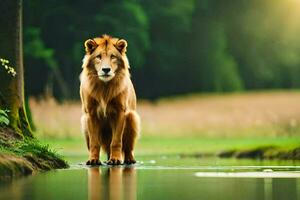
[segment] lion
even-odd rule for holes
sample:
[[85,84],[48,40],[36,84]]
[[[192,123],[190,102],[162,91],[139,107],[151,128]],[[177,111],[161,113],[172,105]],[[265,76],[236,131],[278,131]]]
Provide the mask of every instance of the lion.
[[100,37],[86,40],[84,44],[86,53],[83,60],[82,71],[80,75],[80,94],[82,105],[82,113],[81,120],[82,132],[84,133],[89,154],[89,158],[86,165],[100,165],[101,161],[99,159],[100,149],[106,152],[108,157],[107,164],[112,165],[118,165],[123,163],[128,164],[132,164],[136,163],[134,156],[134,149],[137,137],[139,135],[140,119],[136,111],[136,96],[134,88],[130,78],[129,68],[130,68],[127,56],[126,57],[127,44],[126,40],[122,39],[114,38],[108,35],[103,35]]

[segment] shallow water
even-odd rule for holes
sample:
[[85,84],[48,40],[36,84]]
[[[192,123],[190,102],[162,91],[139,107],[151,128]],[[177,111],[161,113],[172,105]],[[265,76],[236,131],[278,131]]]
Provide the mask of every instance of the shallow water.
[[111,199],[116,200],[127,199],[131,200],[140,199],[147,199],[151,200],[164,199],[207,199],[212,200],[216,199],[225,200],[231,199],[256,200],[265,199],[263,200],[275,199],[296,200],[300,199],[300,162],[284,161],[263,161],[208,158],[181,158],[177,156],[145,156],[139,158],[138,164],[131,166],[110,167],[108,166],[94,167],[90,168],[80,163],[85,158],[73,157],[69,159],[72,164],[71,168],[66,170],[58,170],[39,174],[5,183],[0,183],[0,199]]

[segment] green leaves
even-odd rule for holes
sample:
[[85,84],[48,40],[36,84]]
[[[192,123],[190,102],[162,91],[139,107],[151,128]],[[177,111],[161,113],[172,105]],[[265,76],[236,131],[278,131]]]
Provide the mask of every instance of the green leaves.
[[54,56],[54,49],[50,48],[47,48],[44,42],[41,37],[41,32],[40,28],[32,26],[26,28],[24,32],[25,38],[24,52],[26,56],[32,57],[36,59],[40,59],[44,61],[45,63],[50,69],[57,68],[58,66],[57,62]]
[[0,109],[0,125],[4,125],[8,126],[10,122],[8,118],[8,114],[6,114],[10,111],[8,110],[4,110]]

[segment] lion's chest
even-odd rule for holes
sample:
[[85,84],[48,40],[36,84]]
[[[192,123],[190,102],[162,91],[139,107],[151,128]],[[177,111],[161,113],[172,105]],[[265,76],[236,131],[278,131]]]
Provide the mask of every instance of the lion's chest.
[[97,110],[97,114],[99,118],[106,118],[110,116],[112,116],[120,110],[122,110],[122,108],[121,104],[113,100],[107,102],[103,100],[99,100],[101,101],[98,101]]
[[102,117],[107,117],[109,109],[108,108],[110,107],[109,102],[106,102],[102,99],[101,98],[98,102],[98,103],[96,111],[99,118]]

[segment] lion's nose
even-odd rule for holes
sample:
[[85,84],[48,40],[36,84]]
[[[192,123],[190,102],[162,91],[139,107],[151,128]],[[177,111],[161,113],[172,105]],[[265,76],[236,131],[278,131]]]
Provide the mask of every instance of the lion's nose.
[[102,68],[102,71],[106,74],[110,72],[111,68]]

